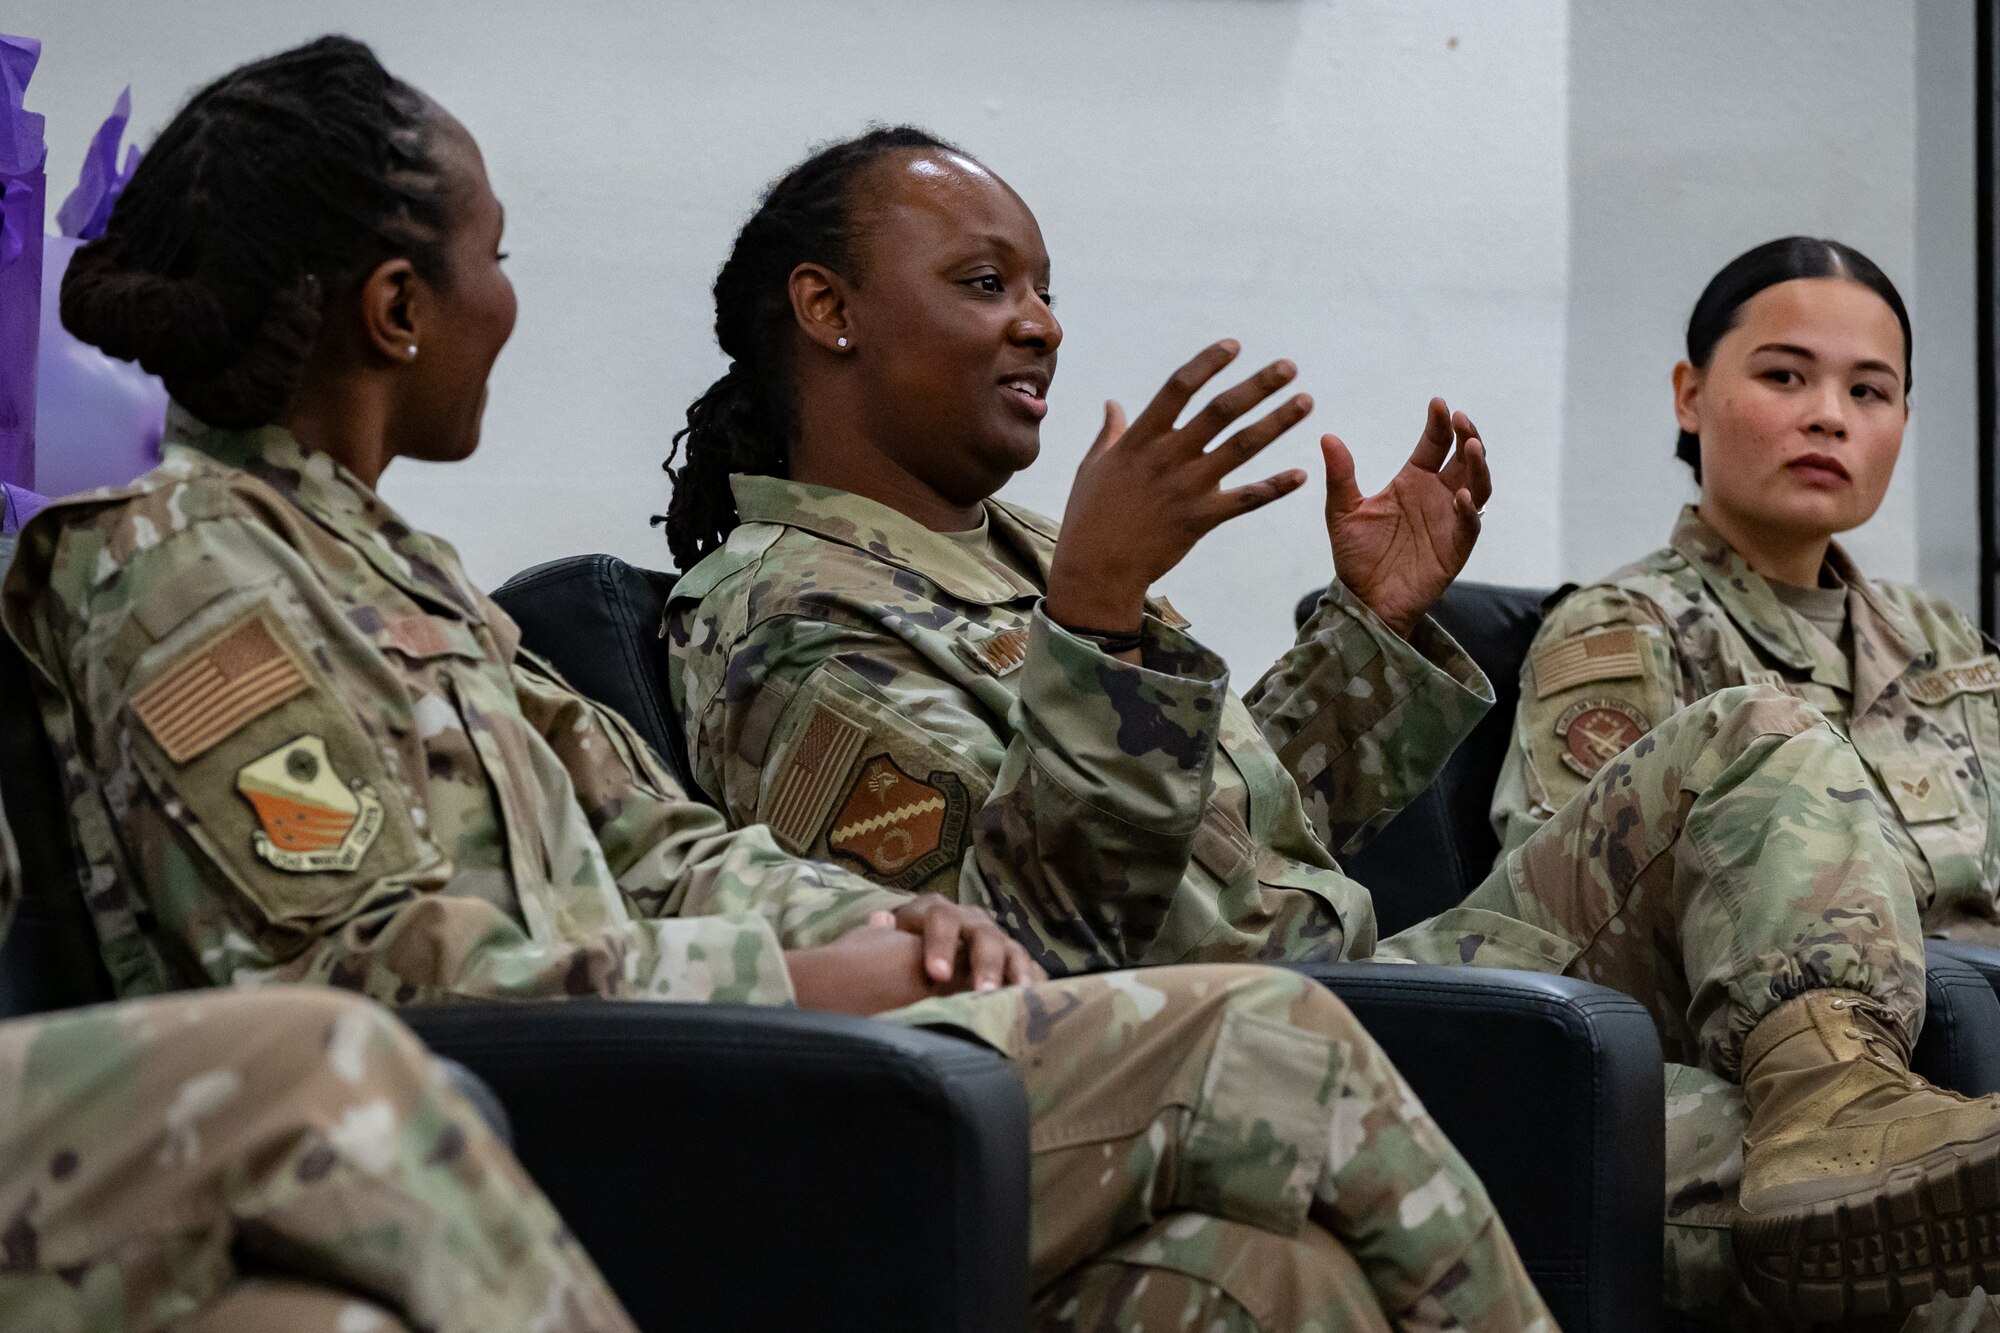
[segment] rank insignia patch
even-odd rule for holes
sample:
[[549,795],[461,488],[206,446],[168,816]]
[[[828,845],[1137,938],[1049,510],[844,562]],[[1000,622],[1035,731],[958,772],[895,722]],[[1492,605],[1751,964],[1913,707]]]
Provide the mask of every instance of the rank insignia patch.
[[303,672],[260,615],[252,615],[178,660],[132,698],[131,711],[174,764],[184,764],[212,747],[249,722],[306,690],[308,683]]
[[1886,789],[1906,823],[1917,824],[1953,819],[1959,814],[1956,788],[1949,778],[1950,765],[1913,759],[1888,759],[1879,765]]
[[344,784],[334,770],[323,739],[307,733],[243,767],[236,775],[236,787],[256,811],[259,827],[250,835],[254,852],[278,869],[293,873],[348,872],[356,869],[383,827],[384,810],[375,791],[359,781]]
[[830,849],[857,861],[890,887],[909,887],[924,881],[944,866],[955,863],[963,850],[969,804],[963,781],[950,772],[934,771],[923,781],[905,772],[888,754],[878,754],[864,764],[834,820],[828,839]]
[[1601,697],[1581,700],[1567,708],[1556,720],[1555,735],[1565,743],[1561,758],[1565,766],[1584,778],[1593,777],[1611,759],[1642,737],[1653,726],[1645,715],[1623,700]]
[[957,641],[962,654],[997,678],[1004,678],[1020,668],[1026,661],[1030,633],[1027,627],[1019,626],[979,635],[970,635]]

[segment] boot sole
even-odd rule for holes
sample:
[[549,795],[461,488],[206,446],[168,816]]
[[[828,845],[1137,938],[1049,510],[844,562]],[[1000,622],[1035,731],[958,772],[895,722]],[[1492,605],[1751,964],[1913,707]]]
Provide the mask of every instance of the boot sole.
[[1734,1245],[1743,1277],[1753,1293],[1769,1310],[1802,1323],[1838,1322],[1913,1309],[1940,1295],[1967,1296],[1975,1287],[2000,1291],[2000,1144],[1984,1143],[1944,1149],[1890,1172],[1885,1182],[1867,1192],[1778,1213],[1739,1215],[1734,1225]]

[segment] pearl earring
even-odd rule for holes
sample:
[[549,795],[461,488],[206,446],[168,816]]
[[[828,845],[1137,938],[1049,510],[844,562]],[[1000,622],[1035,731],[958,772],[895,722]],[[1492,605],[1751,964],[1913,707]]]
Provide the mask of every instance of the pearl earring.
[[406,358],[415,358],[418,353],[418,346],[413,343],[406,346],[405,352]]
[[849,344],[849,340],[844,336],[842,336],[837,339],[837,346],[841,348],[846,348]]

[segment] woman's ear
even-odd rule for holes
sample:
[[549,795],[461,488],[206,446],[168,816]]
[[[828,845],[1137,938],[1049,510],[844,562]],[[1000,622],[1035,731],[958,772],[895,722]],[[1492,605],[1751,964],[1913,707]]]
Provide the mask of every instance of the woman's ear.
[[360,313],[364,346],[373,354],[393,364],[405,364],[416,359],[421,349],[422,282],[407,258],[392,258],[381,263],[361,280]]
[[855,339],[848,304],[849,286],[841,276],[823,265],[808,262],[798,265],[790,275],[788,289],[796,324],[805,335],[826,350],[839,354],[852,349]]
[[1675,364],[1672,374],[1675,413],[1680,430],[1699,436],[1701,426],[1697,404],[1703,380],[1703,372],[1686,359]]

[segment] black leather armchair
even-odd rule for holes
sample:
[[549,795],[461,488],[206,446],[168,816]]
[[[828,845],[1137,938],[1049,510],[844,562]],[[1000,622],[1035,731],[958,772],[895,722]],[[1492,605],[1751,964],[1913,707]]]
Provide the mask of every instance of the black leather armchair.
[[[1663,1196],[1662,1064],[1657,1038],[1643,1009],[1628,997],[1585,983],[1533,974],[1368,964],[1307,968],[1356,1010],[1484,1180],[1540,1289],[1565,1330],[1641,1330],[1660,1326],[1660,1204]],[[665,693],[660,625],[669,579],[599,554],[557,561],[525,571],[493,594],[522,628],[524,645],[548,660],[576,687],[621,711],[684,776],[683,746]],[[635,660],[648,665],[637,678],[626,667]]]

